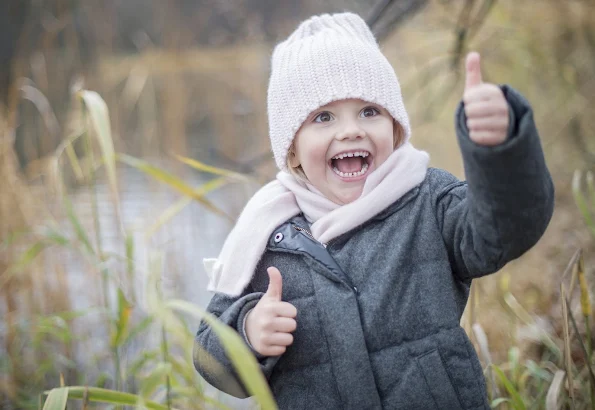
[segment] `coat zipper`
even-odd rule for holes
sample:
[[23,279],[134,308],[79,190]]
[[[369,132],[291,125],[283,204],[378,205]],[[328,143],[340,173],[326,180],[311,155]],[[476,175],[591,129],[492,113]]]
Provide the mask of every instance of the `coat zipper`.
[[327,247],[327,243],[323,243],[315,239],[311,233],[307,230],[296,225],[292,225],[296,230],[304,234],[316,242],[320,244],[325,248]]
[[[311,232],[294,224],[291,225],[298,231],[307,236],[317,243],[321,244],[324,248],[327,248],[328,243],[323,243],[315,239],[311,233]],[[359,294],[359,292],[358,288],[354,286],[350,283],[349,279],[343,276],[342,281],[357,294]]]

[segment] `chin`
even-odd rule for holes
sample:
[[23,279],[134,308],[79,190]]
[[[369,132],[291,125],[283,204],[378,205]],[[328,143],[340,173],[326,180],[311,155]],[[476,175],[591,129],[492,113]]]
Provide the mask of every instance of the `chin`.
[[363,186],[353,189],[351,189],[347,192],[338,193],[334,194],[334,196],[338,202],[335,202],[341,205],[344,205],[350,203],[354,201],[360,197],[363,190]]

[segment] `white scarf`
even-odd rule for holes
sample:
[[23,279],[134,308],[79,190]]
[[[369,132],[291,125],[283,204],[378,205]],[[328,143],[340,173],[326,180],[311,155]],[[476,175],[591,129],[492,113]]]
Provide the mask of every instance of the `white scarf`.
[[218,259],[204,259],[203,263],[209,276],[208,290],[235,296],[240,295],[252,278],[256,267],[266,247],[269,238],[275,229],[292,217],[303,212],[306,218],[311,224],[310,231],[316,240],[325,243],[358,226],[378,214],[424,180],[427,170],[429,158],[427,153],[416,149],[408,142],[392,153],[389,158],[367,177],[360,197],[353,202],[343,205],[336,204],[323,195],[311,185],[301,181],[284,171],[279,172],[276,179],[263,187],[248,201],[237,222],[225,241]]

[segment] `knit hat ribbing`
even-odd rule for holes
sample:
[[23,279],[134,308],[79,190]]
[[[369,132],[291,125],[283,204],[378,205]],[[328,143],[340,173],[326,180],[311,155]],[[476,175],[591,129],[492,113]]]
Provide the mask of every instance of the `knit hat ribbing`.
[[400,87],[395,71],[380,50],[372,33],[362,18],[352,13],[339,13],[341,14],[315,16],[305,21],[283,42],[276,46],[272,56],[272,66],[268,92],[268,114],[270,139],[276,163],[279,169],[287,170],[286,162],[287,154],[296,133],[309,114],[316,109],[333,101],[350,98],[357,98],[383,106],[403,128],[406,142],[410,136],[410,128],[408,116],[403,103]]

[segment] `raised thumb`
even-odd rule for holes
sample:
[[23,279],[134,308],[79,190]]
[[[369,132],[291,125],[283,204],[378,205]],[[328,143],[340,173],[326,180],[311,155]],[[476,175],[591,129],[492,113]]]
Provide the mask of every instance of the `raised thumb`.
[[267,270],[269,277],[269,285],[266,294],[268,297],[276,300],[281,302],[282,294],[282,277],[280,271],[275,267],[269,267]]
[[482,79],[480,63],[480,54],[476,52],[470,52],[466,58],[466,77],[465,90],[470,88],[482,84]]

